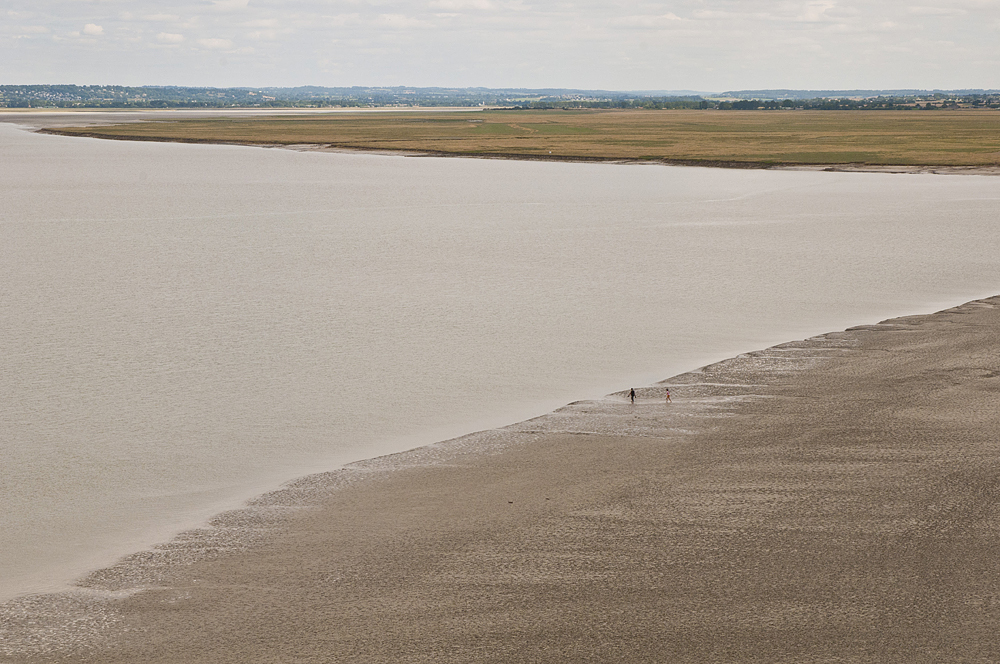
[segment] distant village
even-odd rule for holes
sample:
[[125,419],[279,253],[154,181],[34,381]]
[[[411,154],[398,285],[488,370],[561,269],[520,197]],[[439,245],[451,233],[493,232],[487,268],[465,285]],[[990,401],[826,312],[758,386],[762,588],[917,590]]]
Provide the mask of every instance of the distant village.
[[0,108],[325,108],[348,107],[478,107],[539,109],[612,108],[751,110],[783,110],[806,109],[833,110],[943,110],[967,108],[1000,108],[1000,90],[748,90],[717,93],[682,91],[619,92],[558,89],[423,88],[399,87],[360,87],[338,88],[310,86],[287,88],[222,88],[151,86],[0,85]]

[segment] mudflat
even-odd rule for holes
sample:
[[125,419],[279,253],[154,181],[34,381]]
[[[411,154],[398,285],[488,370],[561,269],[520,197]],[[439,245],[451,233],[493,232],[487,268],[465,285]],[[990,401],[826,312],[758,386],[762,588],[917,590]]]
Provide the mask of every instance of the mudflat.
[[905,317],[750,353],[640,389],[634,405],[621,393],[599,401],[577,402],[541,418],[303,479],[206,529],[97,573],[85,582],[91,590],[44,613],[44,599],[24,601],[18,621],[8,619],[5,661],[142,662],[888,662],[991,661],[1000,657],[1000,386],[1000,295],[926,316]]

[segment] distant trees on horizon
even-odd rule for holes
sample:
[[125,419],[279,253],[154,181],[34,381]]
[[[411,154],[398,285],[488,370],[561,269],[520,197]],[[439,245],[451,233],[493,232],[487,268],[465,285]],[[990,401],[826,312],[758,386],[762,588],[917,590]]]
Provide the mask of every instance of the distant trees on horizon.
[[311,108],[334,107],[498,107],[516,109],[642,109],[659,110],[682,109],[751,110],[882,110],[978,108],[1000,108],[1000,91],[939,91],[909,94],[881,94],[866,96],[833,96],[805,98],[802,91],[771,91],[773,98],[762,95],[739,97],[740,93],[725,93],[727,97],[688,95],[656,95],[640,93],[552,89],[424,88],[393,87],[389,88],[330,88],[311,86],[292,88],[213,88],[149,86],[0,85],[0,108]]

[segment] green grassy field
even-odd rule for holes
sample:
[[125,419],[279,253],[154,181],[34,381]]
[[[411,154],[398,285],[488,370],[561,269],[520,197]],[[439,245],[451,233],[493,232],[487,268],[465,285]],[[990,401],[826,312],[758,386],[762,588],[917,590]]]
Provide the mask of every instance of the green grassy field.
[[414,151],[446,154],[567,159],[630,159],[711,163],[722,165],[837,164],[959,166],[1000,166],[1000,112],[993,110],[925,111],[749,111],[679,110],[571,111],[547,110],[543,111],[511,111],[371,113],[200,119],[149,122],[91,127],[59,128],[55,133],[139,140],[258,144],[316,144],[349,149]]

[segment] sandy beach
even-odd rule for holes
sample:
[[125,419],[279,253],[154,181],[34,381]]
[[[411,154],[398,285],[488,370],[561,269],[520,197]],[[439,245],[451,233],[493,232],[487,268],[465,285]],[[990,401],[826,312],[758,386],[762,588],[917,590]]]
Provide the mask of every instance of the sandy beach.
[[1000,502],[1000,295],[937,313],[867,325],[739,356],[638,390],[634,406],[622,393],[570,405],[540,418],[302,479],[198,530],[90,576],[77,594],[17,599],[0,613],[0,662],[775,662],[993,661],[1000,656],[1000,575],[995,564]]

